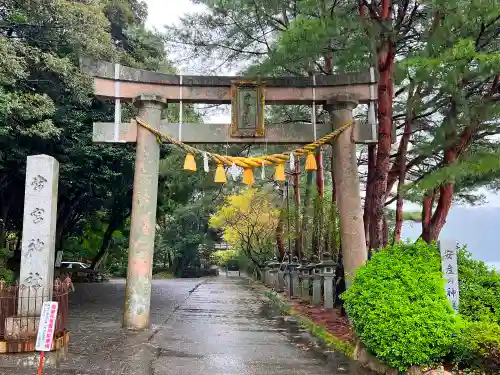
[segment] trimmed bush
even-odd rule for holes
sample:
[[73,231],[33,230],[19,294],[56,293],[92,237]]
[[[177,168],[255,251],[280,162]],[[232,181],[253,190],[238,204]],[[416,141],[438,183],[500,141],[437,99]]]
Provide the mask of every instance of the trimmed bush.
[[495,323],[488,323],[489,322],[470,322],[465,324],[465,327],[457,338],[454,348],[454,353],[455,363],[463,365],[484,368],[488,369],[498,374],[500,370],[500,326]]
[[500,323],[500,274],[492,270],[482,261],[472,259],[471,253],[464,248],[458,251],[459,282],[460,286],[460,304],[459,306],[460,314],[472,321],[479,321]]
[[358,271],[351,287],[342,295],[348,315],[359,338],[370,352],[391,366],[403,370],[413,365],[423,365],[435,363],[449,353],[457,327],[455,314],[445,294],[443,277],[441,272],[439,250],[434,246],[420,241],[416,243],[399,243],[375,253],[365,267]]

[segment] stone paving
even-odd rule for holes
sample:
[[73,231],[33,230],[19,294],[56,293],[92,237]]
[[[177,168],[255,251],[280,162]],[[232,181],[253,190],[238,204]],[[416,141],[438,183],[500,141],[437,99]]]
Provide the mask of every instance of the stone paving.
[[[124,374],[145,375],[209,375],[320,375],[333,374],[368,375],[368,371],[360,368],[341,354],[331,353],[327,356],[312,345],[308,334],[276,317],[277,312],[272,310],[267,300],[260,292],[253,290],[245,279],[220,277],[215,278],[172,280],[159,280],[154,282],[152,297],[152,331],[139,334],[125,333],[120,328],[123,307],[124,285],[123,280],[100,284],[78,284],[70,302],[72,338],[66,360],[62,360],[57,369],[49,367],[43,372],[47,375],[120,375]],[[0,375],[34,374],[33,369],[16,369],[16,356],[2,356],[0,360]]]

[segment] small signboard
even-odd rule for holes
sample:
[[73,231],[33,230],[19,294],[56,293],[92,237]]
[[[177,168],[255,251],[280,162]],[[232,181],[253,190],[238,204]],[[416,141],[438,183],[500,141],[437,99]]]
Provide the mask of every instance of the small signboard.
[[39,328],[36,341],[36,345],[35,350],[43,352],[52,350],[52,345],[55,329],[58,307],[58,302],[44,302],[42,308],[40,319]]
[[264,122],[264,90],[261,85],[254,81],[244,81],[233,81],[231,85],[232,116],[231,131],[231,137],[265,137]]
[[457,243],[454,241],[439,241],[439,245],[441,256],[442,271],[446,280],[445,289],[447,296],[454,310],[458,313],[459,307],[459,285],[458,274],[457,251]]

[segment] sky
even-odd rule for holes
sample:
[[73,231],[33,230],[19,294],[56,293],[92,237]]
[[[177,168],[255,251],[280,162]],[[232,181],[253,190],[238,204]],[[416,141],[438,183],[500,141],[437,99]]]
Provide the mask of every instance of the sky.
[[189,0],[146,0],[148,7],[148,12],[147,27],[160,30],[164,25],[176,23],[182,15],[186,13],[197,12],[203,10],[203,6],[194,4]]
[[[452,207],[441,237],[454,240],[462,244],[467,244],[474,257],[485,261],[500,269],[500,241],[496,231],[500,229],[500,196],[484,190],[480,192],[486,196],[486,204],[478,207],[466,207],[456,206]],[[190,0],[146,0],[148,7],[147,28],[162,30],[164,26],[178,23],[180,18],[183,14],[203,11],[204,6],[192,4]],[[403,231],[403,238],[408,238],[415,240],[420,234],[420,223],[405,223]],[[212,114],[204,120],[209,123],[230,123],[230,115],[227,110],[225,113]],[[406,203],[405,210],[421,210],[418,205]],[[195,73],[189,71],[189,66],[182,66],[182,74]]]

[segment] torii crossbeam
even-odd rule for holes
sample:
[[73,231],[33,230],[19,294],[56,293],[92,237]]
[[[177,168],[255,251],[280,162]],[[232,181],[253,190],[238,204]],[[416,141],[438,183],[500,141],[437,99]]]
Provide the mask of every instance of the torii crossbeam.
[[[93,138],[95,142],[136,142],[136,161],[134,179],[128,268],[123,326],[128,329],[141,330],[149,327],[152,268],[156,219],[159,155],[159,146],[154,135],[134,122],[122,123],[120,105],[121,101],[133,101],[139,107],[139,116],[150,125],[175,139],[188,143],[232,143],[307,144],[352,120],[352,110],[360,103],[370,104],[373,111],[376,95],[376,78],[373,68],[364,72],[328,76],[271,78],[263,77],[253,80],[237,77],[180,76],[152,72],[105,62],[81,59],[81,69],[93,77],[95,96],[115,100],[115,123],[94,123]],[[335,185],[340,194],[337,202],[340,215],[340,230],[345,271],[348,283],[356,269],[366,261],[367,254],[362,217],[360,192],[355,143],[372,143],[377,141],[376,121],[365,124],[357,123],[352,132],[344,131],[333,143]],[[172,124],[161,120],[162,109],[171,102],[232,104],[232,124]],[[317,105],[324,105],[330,112],[331,124],[268,124],[264,127],[264,104],[313,104],[313,114]],[[247,112],[241,110],[245,104],[251,103]]]

